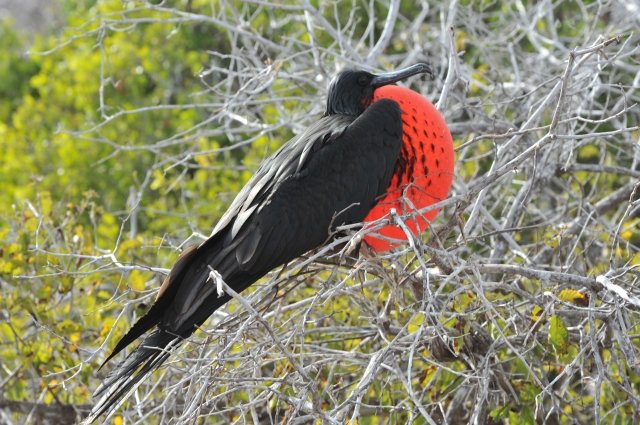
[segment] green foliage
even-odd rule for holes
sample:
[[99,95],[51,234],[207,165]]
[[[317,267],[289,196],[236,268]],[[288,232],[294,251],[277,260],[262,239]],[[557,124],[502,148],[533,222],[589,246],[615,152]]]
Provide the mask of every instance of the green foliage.
[[[111,270],[96,271],[89,258],[112,252],[119,261],[167,265],[176,254],[156,250],[164,245],[158,235],[176,232],[176,220],[158,217],[159,212],[179,209],[181,198],[178,191],[166,190],[171,182],[185,189],[196,187],[198,178],[178,183],[180,172],[155,168],[157,154],[145,148],[151,143],[168,138],[197,124],[207,113],[194,109],[154,107],[165,103],[186,104],[195,100],[202,86],[196,74],[207,60],[203,38],[191,28],[158,22],[140,26],[137,32],[102,29],[98,16],[109,14],[114,19],[123,11],[120,0],[78,6],[68,18],[69,26],[59,35],[35,40],[26,56],[26,43],[5,23],[1,28],[0,47],[0,180],[0,210],[9,213],[2,217],[0,263],[4,295],[0,300],[3,316],[0,328],[0,351],[4,372],[17,374],[3,389],[3,396],[11,400],[35,400],[36,394],[46,388],[44,402],[88,403],[91,387],[76,383],[93,381],[95,368],[78,367],[87,357],[86,345],[96,347],[111,331],[116,340],[129,326],[119,315],[123,305],[112,298],[118,294],[133,299],[159,283],[147,272],[135,269],[129,274]],[[154,198],[137,217],[138,233],[130,239],[122,235],[128,200],[130,189],[139,187],[150,169],[162,182],[148,187],[143,196]],[[209,197],[223,188],[234,190],[246,176],[236,172],[221,172],[220,185],[208,184]],[[77,371],[70,391],[61,391],[61,382],[69,377],[69,370]],[[227,141],[200,139],[196,143],[202,150]],[[191,146],[167,149],[165,155],[178,154]],[[139,17],[152,17],[154,13],[139,11]],[[129,113],[140,108],[149,109],[144,113]]]
[[10,25],[6,22],[0,21],[0,74],[2,78],[0,81],[0,122],[7,122],[23,97],[28,93],[31,88],[29,85],[29,80],[34,74],[38,72],[38,64],[33,60],[24,54],[21,48],[23,41],[19,35],[11,29]]

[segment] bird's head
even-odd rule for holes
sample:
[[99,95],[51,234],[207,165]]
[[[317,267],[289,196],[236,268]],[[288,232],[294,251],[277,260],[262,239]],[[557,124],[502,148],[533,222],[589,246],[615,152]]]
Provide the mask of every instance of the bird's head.
[[419,63],[403,69],[380,74],[373,74],[365,71],[351,70],[346,70],[339,73],[331,82],[327,99],[327,105],[325,115],[332,115],[337,114],[357,116],[361,114],[372,102],[374,91],[378,88],[387,85],[392,84],[417,74],[426,73],[434,76],[430,66],[422,63]]

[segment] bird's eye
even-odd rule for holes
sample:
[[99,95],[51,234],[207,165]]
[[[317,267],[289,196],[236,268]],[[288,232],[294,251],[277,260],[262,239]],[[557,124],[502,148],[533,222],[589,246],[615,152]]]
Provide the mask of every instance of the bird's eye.
[[368,77],[366,75],[362,75],[364,76],[359,77],[358,82],[359,85],[364,86],[368,85],[369,81]]

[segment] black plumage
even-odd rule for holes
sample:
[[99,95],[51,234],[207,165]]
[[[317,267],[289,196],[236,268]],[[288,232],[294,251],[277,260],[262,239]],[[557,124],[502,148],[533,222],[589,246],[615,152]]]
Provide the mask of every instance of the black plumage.
[[91,422],[101,414],[113,411],[146,374],[165,361],[173,347],[189,336],[216,310],[230,300],[229,294],[218,296],[217,285],[211,280],[211,271],[215,270],[226,284],[239,293],[271,270],[323,244],[330,239],[337,226],[362,222],[379,197],[385,193],[394,172],[402,143],[401,110],[396,102],[386,99],[371,103],[375,88],[418,73],[430,72],[426,65],[419,64],[398,72],[376,75],[361,71],[344,71],[335,78],[330,87],[325,115],[301,134],[291,140],[264,162],[238,195],[214,229],[210,238],[197,247],[187,250],[176,263],[160,289],[156,302],[119,342],[105,363],[144,333],[154,329],[105,380],[95,395],[101,396],[86,421]]

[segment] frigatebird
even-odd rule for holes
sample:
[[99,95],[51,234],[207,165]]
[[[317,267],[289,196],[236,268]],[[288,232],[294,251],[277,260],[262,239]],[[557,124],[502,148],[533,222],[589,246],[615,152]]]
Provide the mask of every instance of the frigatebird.
[[[452,181],[454,155],[451,136],[441,115],[430,102],[417,93],[393,84],[414,75],[433,72],[427,64],[417,64],[401,70],[376,75],[362,70],[347,70],[338,74],[330,84],[325,113],[319,120],[284,145],[260,166],[219,221],[206,241],[184,252],[174,265],[159,291],[156,301],[117,344],[105,363],[142,335],[152,330],[137,347],[109,374],[94,396],[101,396],[86,421],[91,422],[104,413],[114,411],[143,378],[167,359],[172,348],[191,335],[215,311],[232,298],[227,294],[218,292],[218,286],[212,280],[212,271],[237,293],[241,292],[273,269],[331,240],[338,226],[373,221],[388,214],[392,207],[399,214],[417,211],[446,197]],[[363,240],[375,251],[383,251],[395,245],[389,240],[406,238],[405,229],[389,224]],[[432,210],[407,219],[404,227],[415,233],[422,231],[438,210]]]

